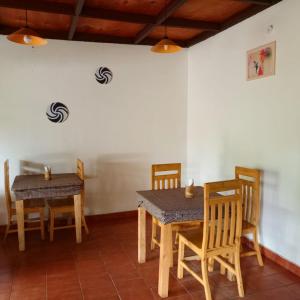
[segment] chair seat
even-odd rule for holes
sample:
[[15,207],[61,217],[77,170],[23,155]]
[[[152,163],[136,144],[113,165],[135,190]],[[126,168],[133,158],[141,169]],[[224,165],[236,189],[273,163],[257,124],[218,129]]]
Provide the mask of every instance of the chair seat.
[[[24,210],[29,210],[34,211],[36,208],[37,212],[38,210],[45,207],[45,203],[44,199],[26,199],[28,200],[24,200]],[[16,214],[16,212],[15,203],[13,203],[12,213],[15,214]]]
[[52,199],[47,201],[47,203],[50,208],[63,207],[74,207],[74,200],[71,198],[65,198],[63,199]]
[[44,199],[28,199],[30,200],[25,200],[24,202],[24,206],[25,210],[27,208],[39,208],[37,207],[41,208],[45,207],[45,203]]
[[[172,223],[172,230],[175,231],[182,231],[196,229],[204,222],[202,221],[184,221],[182,222],[176,222]],[[160,221],[157,218],[153,217],[153,223],[159,226],[161,226],[161,225]]]
[[203,226],[200,227],[200,228],[193,230],[179,232],[179,234],[184,240],[190,244],[194,245],[196,248],[200,249],[202,248],[203,234]]

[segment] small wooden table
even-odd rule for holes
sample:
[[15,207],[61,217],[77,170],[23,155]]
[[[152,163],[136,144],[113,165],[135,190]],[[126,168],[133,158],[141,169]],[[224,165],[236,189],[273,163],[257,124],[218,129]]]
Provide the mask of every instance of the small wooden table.
[[66,174],[53,174],[51,180],[45,180],[43,175],[24,175],[16,176],[11,190],[15,193],[16,199],[16,208],[18,232],[19,248],[20,252],[25,250],[24,214],[24,200],[42,198],[42,199],[74,196],[75,223],[76,225],[76,239],[77,243],[81,243],[82,238],[81,233],[81,197],[83,182],[75,173],[70,173]]
[[172,231],[171,224],[181,222],[200,220],[204,220],[204,191],[202,187],[196,187],[195,197],[191,199],[186,199],[184,195],[184,188],[164,190],[157,190],[141,191],[137,192],[138,210],[138,262],[143,264],[146,260],[146,211],[158,219],[161,223],[160,251],[159,270],[158,293],[160,297],[164,298],[168,297],[169,281],[169,270],[173,253],[172,244]]

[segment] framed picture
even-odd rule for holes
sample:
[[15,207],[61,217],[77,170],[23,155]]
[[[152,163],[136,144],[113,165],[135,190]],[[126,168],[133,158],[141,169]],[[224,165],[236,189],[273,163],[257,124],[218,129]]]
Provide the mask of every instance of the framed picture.
[[270,43],[248,51],[247,54],[247,80],[252,80],[267,77],[275,74],[276,52],[276,41]]

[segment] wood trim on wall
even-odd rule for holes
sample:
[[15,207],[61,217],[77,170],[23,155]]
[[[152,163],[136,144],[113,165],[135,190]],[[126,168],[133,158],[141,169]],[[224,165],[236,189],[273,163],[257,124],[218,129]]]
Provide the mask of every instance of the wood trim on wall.
[[[261,252],[263,256],[269,259],[283,268],[291,272],[299,277],[300,277],[300,266],[299,266],[292,262],[286,259],[269,249],[264,246],[260,245]],[[252,249],[254,249],[252,241],[245,237],[244,236],[242,242],[248,247]]]
[[[299,266],[277,254],[264,246],[260,245],[262,255],[280,266],[285,269],[300,277],[300,266]],[[128,218],[137,218],[138,214],[137,210],[133,210],[129,211],[119,212],[113,213],[93,215],[86,216],[87,222],[92,223],[114,221],[120,220]],[[242,242],[248,247],[253,249],[253,245],[252,241],[245,237],[244,236]],[[0,234],[4,233],[5,229],[5,225],[0,225]],[[147,212],[147,218],[151,218],[151,217]]]
[[89,215],[85,216],[88,221],[88,222],[95,223],[99,222],[100,221],[115,221],[117,220],[138,217],[138,211],[136,210],[130,210],[132,211],[127,211],[111,213],[94,215]]

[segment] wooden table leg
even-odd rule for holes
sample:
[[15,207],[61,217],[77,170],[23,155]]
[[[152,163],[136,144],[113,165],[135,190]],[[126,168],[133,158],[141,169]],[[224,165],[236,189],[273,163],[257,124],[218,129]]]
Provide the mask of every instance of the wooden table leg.
[[22,200],[16,200],[16,215],[17,219],[18,235],[19,247],[19,251],[24,251],[25,249],[25,240],[24,221],[24,201]]
[[159,296],[163,298],[164,298],[168,297],[169,283],[169,270],[171,262],[171,253],[173,256],[172,247],[172,231],[171,224],[162,224],[161,229],[160,251],[159,270],[158,292]]
[[82,218],[81,201],[81,195],[74,195],[74,203],[75,219],[76,235],[76,239],[77,243],[81,243],[82,241],[82,226],[81,222]]
[[144,208],[140,207],[138,209],[138,262],[141,263],[145,263],[146,259],[146,211]]

